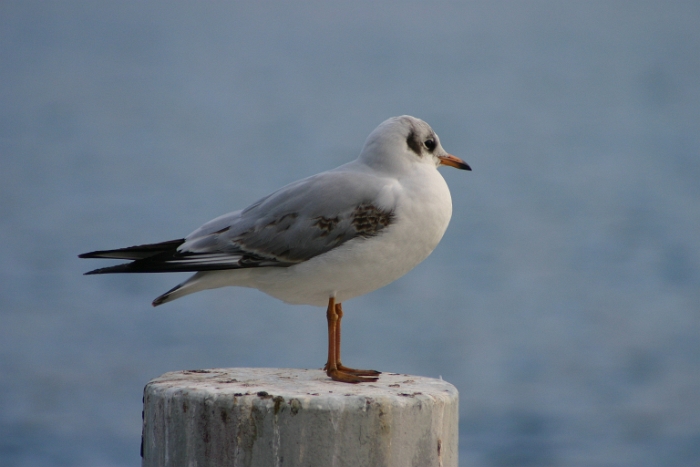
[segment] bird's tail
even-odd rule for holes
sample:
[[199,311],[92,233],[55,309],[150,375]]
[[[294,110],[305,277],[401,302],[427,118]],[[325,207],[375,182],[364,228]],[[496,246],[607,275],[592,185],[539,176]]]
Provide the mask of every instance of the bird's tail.
[[251,273],[247,267],[242,269],[237,256],[223,255],[224,261],[219,259],[222,255],[193,254],[177,252],[178,247],[184,243],[184,238],[155,244],[140,245],[121,249],[96,251],[79,255],[80,258],[103,258],[132,260],[131,262],[93,270],[84,274],[88,275],[114,273],[173,272],[197,272],[193,276],[155,299],[152,304],[157,306],[189,294],[203,290],[231,285],[231,274],[234,269],[241,278]]
[[188,293],[183,293],[177,294],[177,291],[183,289],[184,283],[176,286],[165,293],[159,296],[152,301],[152,306],[155,307],[168,302],[176,299],[183,295]]
[[[200,271],[193,275],[185,281],[179,284],[173,288],[156,298],[151,304],[155,307],[190,294],[204,290],[221,287],[229,285],[229,279],[231,271]],[[235,270],[240,274],[246,274],[247,271]]]

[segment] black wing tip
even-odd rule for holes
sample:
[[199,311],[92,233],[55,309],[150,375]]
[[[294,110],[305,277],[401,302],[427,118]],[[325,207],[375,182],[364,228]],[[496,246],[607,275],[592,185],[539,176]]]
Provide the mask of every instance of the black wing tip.
[[89,271],[82,275],[93,275],[115,273],[134,272],[130,266],[134,263],[125,263],[123,264],[108,267],[100,268]]
[[80,254],[79,253],[78,258],[97,258],[101,257],[96,254],[100,253],[97,251],[93,251],[95,252],[91,252]]
[[174,251],[182,244],[186,241],[183,237],[182,239],[171,240],[159,243],[138,245],[122,248],[106,250],[100,250],[79,254],[78,257],[85,259],[99,258],[106,259],[118,259],[131,260],[144,259],[159,254],[170,251]]

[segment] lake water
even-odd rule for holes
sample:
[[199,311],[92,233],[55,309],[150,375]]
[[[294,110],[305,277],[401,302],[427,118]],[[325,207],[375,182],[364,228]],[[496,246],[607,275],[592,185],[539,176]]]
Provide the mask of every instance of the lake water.
[[460,462],[464,467],[553,466],[700,466],[700,2],[533,1],[293,3],[273,2],[257,5],[185,2],[2,2],[0,10],[0,294],[0,466],[140,466],[141,390],[150,379],[171,370],[241,366],[318,368],[325,362],[325,310],[285,305],[254,290],[227,288],[193,295],[153,310],[151,300],[183,279],[184,275],[81,276],[86,270],[112,263],[77,259],[80,252],[179,238],[213,217],[243,207],[284,184],[354,159],[371,129],[389,116],[411,114],[430,122],[447,150],[469,162],[474,172],[442,171],[452,191],[454,210],[451,226],[433,255],[405,277],[383,289],[345,304],[343,359],[354,366],[444,378],[460,390]]

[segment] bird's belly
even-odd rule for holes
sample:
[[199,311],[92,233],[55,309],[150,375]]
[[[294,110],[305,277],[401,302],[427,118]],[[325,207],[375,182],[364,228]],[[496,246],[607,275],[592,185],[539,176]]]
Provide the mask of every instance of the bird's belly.
[[447,227],[451,212],[451,203],[446,208],[430,212],[436,216],[427,220],[425,215],[414,216],[422,220],[419,224],[411,221],[411,212],[404,213],[403,221],[390,226],[374,237],[353,239],[335,249],[304,262],[287,268],[277,268],[273,271],[251,270],[252,286],[272,296],[289,303],[325,306],[332,295],[340,302],[371,292],[392,282],[407,273],[426,258],[438,244]]

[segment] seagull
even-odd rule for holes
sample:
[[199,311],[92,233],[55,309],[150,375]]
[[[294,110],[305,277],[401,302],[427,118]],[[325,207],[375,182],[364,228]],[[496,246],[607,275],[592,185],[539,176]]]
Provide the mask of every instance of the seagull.
[[437,135],[425,121],[405,115],[384,120],[368,137],[357,159],[334,169],[288,184],[244,209],[226,214],[208,222],[184,238],[157,243],[80,254],[79,258],[105,258],[132,261],[90,271],[85,275],[118,273],[196,272],[191,277],[155,299],[152,304],[157,306],[199,291],[227,286],[255,288],[287,303],[325,306],[328,325],[328,355],[324,371],[333,380],[348,383],[374,382],[378,379],[379,371],[354,369],[342,365],[340,355],[342,302],[378,289],[403,276],[426,258],[438,244],[446,230],[452,214],[451,196],[447,184],[436,168],[443,165],[471,171],[468,164],[444,150]]

